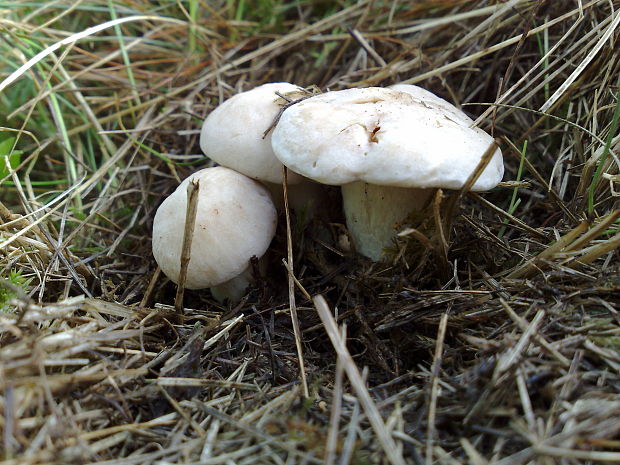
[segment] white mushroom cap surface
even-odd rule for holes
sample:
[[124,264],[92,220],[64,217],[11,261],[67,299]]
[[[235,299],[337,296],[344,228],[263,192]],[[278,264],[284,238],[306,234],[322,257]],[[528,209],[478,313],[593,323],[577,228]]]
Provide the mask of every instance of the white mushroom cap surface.
[[159,207],[154,218],[152,248],[155,259],[164,273],[174,282],[178,282],[180,271],[180,260],[187,206],[187,186],[191,180],[200,180],[196,218],[185,287],[191,289],[212,287],[230,280],[243,272],[249,266],[249,261],[253,256],[260,257],[265,253],[275,233],[277,217],[275,208],[266,189],[257,182],[228,168],[214,167],[195,172],[181,183],[178,187]]
[[388,87],[388,89],[394,90],[407,93],[421,103],[443,111],[447,117],[456,121],[460,121],[464,125],[469,127],[473,122],[465,113],[452,104],[431,92],[419,86],[408,84],[396,84]]
[[[423,89],[417,95],[393,89],[372,87],[329,92],[306,99],[288,108],[283,114],[273,133],[272,144],[276,156],[290,169],[302,175],[326,184],[341,185],[358,181],[379,185],[404,187],[460,189],[474,170],[493,139],[481,129],[472,127],[473,121],[454,106]],[[503,176],[502,152],[498,149],[472,189],[479,191],[487,190],[495,186]]]
[[[263,134],[272,124],[281,109],[283,101],[276,93],[285,94],[296,93],[298,97],[302,95],[303,89],[290,83],[280,82],[265,84],[248,91],[237,94],[224,102],[212,111],[205,120],[202,127],[200,139],[200,147],[208,157],[221,165],[235,170],[257,180],[275,183],[282,183],[282,163],[275,157],[271,144],[272,131],[263,139]],[[300,177],[291,172],[287,181],[292,184],[300,181]]]

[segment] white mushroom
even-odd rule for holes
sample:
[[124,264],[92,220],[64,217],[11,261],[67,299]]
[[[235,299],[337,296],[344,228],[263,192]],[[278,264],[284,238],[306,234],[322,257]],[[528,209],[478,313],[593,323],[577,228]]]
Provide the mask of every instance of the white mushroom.
[[[472,127],[473,121],[454,106],[425,90],[408,86],[408,91],[380,88],[351,89],[320,94],[292,106],[284,112],[273,134],[272,145],[276,156],[293,171],[325,184],[341,185],[347,225],[359,252],[374,260],[379,260],[383,254],[383,249],[391,244],[400,223],[413,211],[422,209],[436,188],[460,189],[476,167],[494,139],[480,129]],[[478,191],[488,190],[496,185],[503,176],[502,152],[498,149],[472,189]]]
[[[275,156],[271,144],[272,130],[265,137],[265,132],[270,128],[285,102],[277,93],[295,99],[308,95],[303,89],[293,84],[282,82],[265,84],[235,95],[221,104],[208,115],[203,124],[200,139],[201,150],[211,159],[221,165],[235,170],[247,176],[265,183],[277,204],[282,205],[282,189],[283,165]],[[294,173],[290,172],[288,176],[289,199],[294,209],[304,207],[319,195],[319,187],[313,182]]]
[[214,167],[195,172],[181,183],[178,187],[159,207],[154,218],[152,248],[155,259],[164,273],[173,281],[178,283],[187,204],[187,185],[192,180],[199,180],[198,202],[185,287],[190,289],[212,288],[223,284],[219,292],[213,294],[221,300],[226,297],[237,301],[242,295],[250,281],[247,271],[251,257],[262,257],[275,234],[277,216],[275,208],[266,189],[255,181],[228,168]]
[[[202,150],[208,157],[221,165],[235,170],[247,176],[257,180],[274,183],[282,183],[282,163],[275,157],[271,145],[271,132],[264,137],[264,133],[272,124],[282,107],[283,100],[275,93],[283,95],[289,94],[304,95],[304,90],[293,84],[282,82],[265,84],[233,96],[214,109],[206,118],[201,129],[200,144]],[[291,185],[300,181],[301,176],[292,174],[288,180]]]

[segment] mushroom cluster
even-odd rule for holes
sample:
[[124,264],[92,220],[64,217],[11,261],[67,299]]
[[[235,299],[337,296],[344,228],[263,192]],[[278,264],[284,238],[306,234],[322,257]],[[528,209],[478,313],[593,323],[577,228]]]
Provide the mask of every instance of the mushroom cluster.
[[[191,176],[160,206],[154,221],[153,254],[164,273],[176,283],[180,268],[180,253],[187,202],[185,188],[190,179],[200,178],[201,185],[186,283],[187,288],[215,287],[226,291],[213,293],[221,298],[239,299],[249,282],[247,270],[249,260],[264,253],[275,233],[276,209],[267,191],[277,200],[282,197],[283,166],[288,167],[293,205],[306,205],[309,198],[318,198],[317,183],[341,186],[346,224],[357,251],[375,261],[383,259],[385,248],[391,245],[400,225],[409,215],[424,208],[437,188],[461,189],[493,142],[492,137],[477,127],[469,117],[448,102],[417,86],[401,85],[332,91],[309,97],[304,89],[289,83],[270,83],[236,95],[217,107],[204,121],[200,139],[201,149],[222,167],[205,169]],[[500,182],[504,172],[501,152],[498,148],[471,188],[478,191],[488,190]],[[258,202],[261,213],[254,213],[251,202]],[[226,258],[228,253],[237,254],[235,259]]]
[[[210,288],[213,295],[219,301],[229,300],[233,302],[240,300],[253,277],[248,265],[254,256],[260,260],[276,233],[277,212],[272,196],[277,200],[282,197],[281,189],[283,166],[275,156],[271,147],[271,136],[263,137],[281,110],[280,95],[290,95],[295,98],[306,93],[300,87],[287,83],[270,83],[236,95],[218,106],[204,121],[201,132],[200,143],[202,150],[220,166],[200,170],[183,181],[177,188],[159,207],[154,218],[152,247],[154,258],[166,276],[178,285],[181,272],[181,258],[188,203],[187,187],[191,181],[199,181],[196,214],[184,286],[189,289]],[[308,200],[307,193],[316,194],[316,187],[301,176],[291,173],[287,181],[302,188],[291,190],[292,198],[300,205]]]

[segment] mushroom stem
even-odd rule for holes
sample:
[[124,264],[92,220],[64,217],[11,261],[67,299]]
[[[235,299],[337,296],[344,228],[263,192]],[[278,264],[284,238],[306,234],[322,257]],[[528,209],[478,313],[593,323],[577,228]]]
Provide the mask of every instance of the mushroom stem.
[[[323,200],[324,190],[322,185],[307,178],[301,178],[300,182],[293,184],[289,183],[288,186],[289,205],[291,209],[295,210],[299,213],[303,213],[311,218]],[[263,182],[263,185],[267,188],[276,207],[279,212],[284,211],[283,187],[281,183],[279,184],[268,182]]]
[[422,210],[426,205],[434,192],[435,188],[410,188],[374,185],[359,181],[347,184],[342,186],[343,205],[348,229],[358,252],[375,261],[379,261],[383,256],[383,249],[393,244],[393,240],[402,222],[413,212]]
[[268,269],[269,260],[267,259],[268,251],[258,259],[256,265],[251,264],[247,267],[238,275],[225,282],[210,287],[211,295],[220,303],[224,303],[227,299],[229,304],[237,304],[246,294],[249,287],[256,283],[256,278],[255,273],[258,272],[260,276],[265,276]]
[[232,304],[238,303],[242,299],[245,294],[246,290],[254,281],[250,267],[248,267],[243,272],[231,279],[210,288],[211,293],[218,302],[223,303],[226,299]]

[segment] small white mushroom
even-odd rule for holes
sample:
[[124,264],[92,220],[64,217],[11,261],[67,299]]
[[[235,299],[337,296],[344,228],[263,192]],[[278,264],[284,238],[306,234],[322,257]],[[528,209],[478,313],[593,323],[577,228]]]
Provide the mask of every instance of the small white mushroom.
[[[270,128],[286,101],[276,94],[287,96],[294,100],[308,94],[301,88],[291,83],[279,82],[264,84],[253,89],[235,95],[214,109],[206,118],[201,129],[200,144],[202,150],[209,158],[221,165],[235,170],[249,177],[263,182],[269,190],[277,204],[282,207],[282,195],[283,165],[275,156],[271,145],[272,131],[265,133]],[[320,194],[320,190],[317,184],[290,171],[288,176],[289,198],[292,207],[298,209],[317,199]]]
[[252,257],[262,257],[275,234],[277,216],[275,208],[266,189],[255,181],[228,168],[214,167],[195,172],[181,183],[178,187],[159,207],[154,218],[152,248],[155,259],[162,270],[173,282],[178,283],[180,271],[181,255],[187,206],[187,185],[192,180],[199,180],[198,202],[185,287],[189,289],[211,288],[223,285],[215,294],[219,301],[225,298],[235,301],[241,297],[250,280],[247,270]]
[[[235,170],[247,176],[260,181],[282,184],[282,163],[275,157],[271,145],[271,132],[263,137],[280,111],[283,101],[276,93],[283,95],[289,94],[304,95],[304,90],[293,84],[282,82],[265,84],[233,96],[214,109],[206,118],[201,129],[200,144],[202,150],[209,158],[221,165]],[[299,182],[301,177],[292,173],[288,180],[292,184]]]
[[[472,127],[473,121],[454,106],[425,90],[407,85],[407,91],[382,88],[351,89],[320,94],[292,106],[284,112],[273,134],[272,145],[276,156],[291,170],[322,183],[342,186],[343,201],[347,225],[358,251],[375,261],[383,256],[383,249],[391,244],[399,225],[411,212],[422,209],[437,188],[459,189],[463,186],[493,141],[491,137],[479,128]],[[498,149],[472,189],[478,191],[488,190],[496,185],[503,176],[502,152]]]

